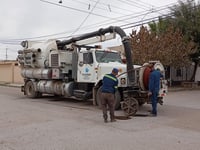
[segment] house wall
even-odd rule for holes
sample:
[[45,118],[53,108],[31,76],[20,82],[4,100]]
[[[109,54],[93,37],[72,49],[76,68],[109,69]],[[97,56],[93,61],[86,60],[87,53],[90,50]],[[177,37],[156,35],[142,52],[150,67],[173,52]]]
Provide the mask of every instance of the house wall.
[[195,81],[197,82],[200,82],[200,65],[197,69],[195,77]]
[[175,68],[173,67],[170,68],[171,75],[171,79],[174,81],[187,81],[191,79],[194,69],[194,66],[192,65],[188,67]]
[[17,61],[4,61],[0,62],[0,82],[11,83],[23,83],[23,78],[21,76],[20,70],[21,70],[19,65],[18,65]]
[[3,82],[10,82],[8,83],[13,82],[12,68],[12,64],[8,63],[1,63],[0,66],[0,81]]
[[12,82],[17,83],[23,83],[24,81],[22,76],[21,75],[21,69],[19,65],[18,64],[16,65],[15,63],[13,70],[14,81]]

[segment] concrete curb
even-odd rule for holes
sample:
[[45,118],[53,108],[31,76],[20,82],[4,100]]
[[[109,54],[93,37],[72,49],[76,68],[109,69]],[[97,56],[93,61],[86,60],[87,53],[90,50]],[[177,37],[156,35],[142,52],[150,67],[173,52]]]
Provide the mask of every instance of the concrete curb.
[[4,86],[11,87],[22,88],[20,87],[24,84],[18,84],[4,83],[0,83],[0,86]]

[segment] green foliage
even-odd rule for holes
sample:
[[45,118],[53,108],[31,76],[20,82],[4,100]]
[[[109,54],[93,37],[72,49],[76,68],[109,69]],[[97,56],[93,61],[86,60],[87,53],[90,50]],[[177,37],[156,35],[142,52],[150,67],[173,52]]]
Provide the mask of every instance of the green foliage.
[[172,24],[170,22],[170,18],[168,18],[169,20],[168,20],[166,19],[162,19],[160,16],[158,22],[152,21],[154,22],[150,23],[149,24],[151,31],[152,32],[153,32],[159,35],[160,34],[164,33],[168,30],[166,29],[169,28]]
[[[200,63],[200,7],[199,3],[198,6],[194,0],[187,0],[187,2],[185,2],[179,1],[179,5],[175,5],[171,8],[171,12],[168,16],[164,18],[160,18],[158,22],[156,23],[154,22],[149,24],[149,26],[151,30],[151,32],[155,33],[159,37],[163,36],[163,35],[167,34],[167,30],[170,26],[173,27],[174,31],[179,30],[183,35],[183,41],[184,41],[190,45],[190,43],[194,43],[193,46],[189,46],[190,50],[190,52],[187,52],[189,49],[185,50],[180,47],[180,45],[177,45],[177,49],[179,49],[180,57],[183,57],[181,56],[182,54],[180,53],[184,53],[184,57],[183,58],[188,58],[195,63],[194,71],[190,81],[194,81],[194,79],[198,64]],[[185,64],[187,64],[188,60],[189,59],[185,59]],[[176,54],[177,53],[173,54],[178,56],[178,53]],[[180,61],[179,59],[173,61]]]
[[199,63],[200,61],[200,5],[196,5],[195,1],[188,0],[186,3],[179,1],[179,5],[174,5],[171,9],[171,13],[167,16],[169,17],[162,18],[161,17],[157,23],[154,22],[149,24],[149,26],[151,30],[151,32],[153,32],[160,36],[161,33],[165,33],[167,28],[170,26],[173,26],[174,30],[180,30],[184,37],[185,42],[194,42],[196,46],[196,51],[189,55],[192,61],[196,63]]

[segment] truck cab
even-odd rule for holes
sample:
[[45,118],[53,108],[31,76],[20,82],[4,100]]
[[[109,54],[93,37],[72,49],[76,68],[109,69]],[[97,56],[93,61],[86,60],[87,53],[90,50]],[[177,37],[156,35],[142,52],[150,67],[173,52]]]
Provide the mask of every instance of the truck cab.
[[[78,63],[78,67],[77,72],[78,70],[77,81],[80,82],[92,82],[96,85],[100,82],[105,74],[111,73],[113,67],[115,67],[119,69],[119,73],[125,72],[126,70],[126,65],[122,63],[121,57],[119,52],[112,50],[111,50],[94,49],[89,51],[86,50],[80,51],[81,52],[77,55],[79,56]],[[120,86],[121,86],[120,82],[119,85]]]

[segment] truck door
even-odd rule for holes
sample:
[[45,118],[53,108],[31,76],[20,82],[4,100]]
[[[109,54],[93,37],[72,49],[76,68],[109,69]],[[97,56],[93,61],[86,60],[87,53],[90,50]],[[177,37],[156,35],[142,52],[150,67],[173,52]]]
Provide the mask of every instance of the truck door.
[[79,54],[78,65],[77,80],[79,82],[86,82],[91,83],[95,82],[95,77],[96,75],[94,65],[93,57],[92,52],[80,52]]

